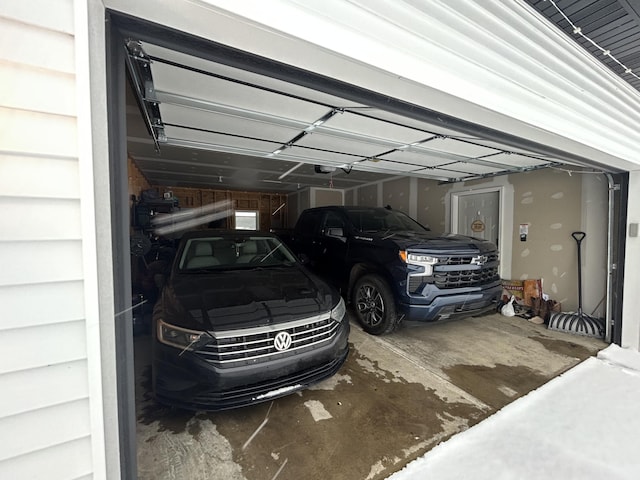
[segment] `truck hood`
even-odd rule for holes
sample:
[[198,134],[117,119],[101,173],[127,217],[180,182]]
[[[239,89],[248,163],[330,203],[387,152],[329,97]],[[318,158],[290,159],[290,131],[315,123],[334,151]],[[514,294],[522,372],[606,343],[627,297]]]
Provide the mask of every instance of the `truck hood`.
[[322,281],[299,266],[282,266],[200,273],[176,274],[171,277],[163,292],[161,314],[166,322],[187,328],[217,331],[260,326],[285,322],[329,312],[338,301],[338,294]]
[[400,250],[405,250],[410,249],[428,251],[432,249],[437,250],[439,254],[444,250],[448,251],[452,254],[458,253],[467,253],[471,250],[481,252],[489,252],[497,249],[494,244],[486,240],[478,238],[448,233],[444,234],[427,231],[423,233],[408,231],[392,231],[390,232],[363,233],[355,235],[356,240],[373,243],[390,247],[396,247]]

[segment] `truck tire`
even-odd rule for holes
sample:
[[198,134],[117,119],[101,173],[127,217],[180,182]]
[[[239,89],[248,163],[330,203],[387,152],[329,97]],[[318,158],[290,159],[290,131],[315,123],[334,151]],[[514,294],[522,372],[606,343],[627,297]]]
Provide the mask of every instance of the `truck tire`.
[[367,333],[374,335],[380,335],[390,333],[396,328],[399,322],[396,310],[395,301],[391,290],[387,283],[381,276],[374,274],[368,274],[359,278],[354,285],[352,296],[352,302],[358,322]]

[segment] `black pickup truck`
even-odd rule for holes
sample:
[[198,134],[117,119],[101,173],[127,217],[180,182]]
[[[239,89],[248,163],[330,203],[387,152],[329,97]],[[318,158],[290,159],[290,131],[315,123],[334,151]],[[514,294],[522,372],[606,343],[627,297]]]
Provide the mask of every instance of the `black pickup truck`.
[[450,234],[436,234],[401,212],[386,208],[351,206],[330,206],[308,209],[302,212],[292,232],[281,234],[282,239],[314,270],[335,285],[350,302],[363,329],[371,334],[378,335],[391,332],[403,321],[435,321],[452,317],[477,315],[496,308],[502,291],[498,268],[499,260],[496,245],[482,239]]

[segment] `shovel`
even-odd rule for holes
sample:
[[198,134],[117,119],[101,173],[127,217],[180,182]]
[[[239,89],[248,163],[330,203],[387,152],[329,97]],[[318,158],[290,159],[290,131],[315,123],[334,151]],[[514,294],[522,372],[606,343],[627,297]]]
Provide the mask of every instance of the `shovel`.
[[550,318],[548,328],[554,330],[559,330],[582,335],[600,338],[604,338],[605,325],[603,319],[593,317],[584,313],[582,309],[582,277],[581,254],[581,243],[586,236],[586,232],[573,232],[571,235],[577,243],[578,261],[578,312],[569,312],[553,313]]

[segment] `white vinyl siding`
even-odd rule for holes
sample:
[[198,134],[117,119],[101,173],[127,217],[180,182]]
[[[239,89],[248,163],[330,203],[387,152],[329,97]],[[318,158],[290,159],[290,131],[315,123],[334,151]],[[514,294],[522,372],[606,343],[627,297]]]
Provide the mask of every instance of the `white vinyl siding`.
[[4,478],[15,479],[44,480],[81,480],[94,478],[90,475],[91,463],[91,451],[90,446],[85,437],[57,445],[51,446],[45,449],[41,449],[29,455],[18,456],[2,462],[0,471]]
[[16,2],[3,2],[0,8],[0,153],[0,304],[3,308],[0,329],[0,478],[59,479],[91,478],[93,474],[92,427],[87,351],[80,177],[79,172],[76,91],[76,67],[74,29],[74,5],[72,0],[31,0]]
[[[73,281],[61,281],[38,284],[6,285],[0,288],[0,305],[2,305],[2,322],[0,322],[0,336],[3,330],[50,324],[82,319],[84,315],[83,283],[80,279]],[[69,299],[78,299],[70,303]],[[39,300],[34,303],[34,298]],[[27,304],[29,309],[24,309]]]

